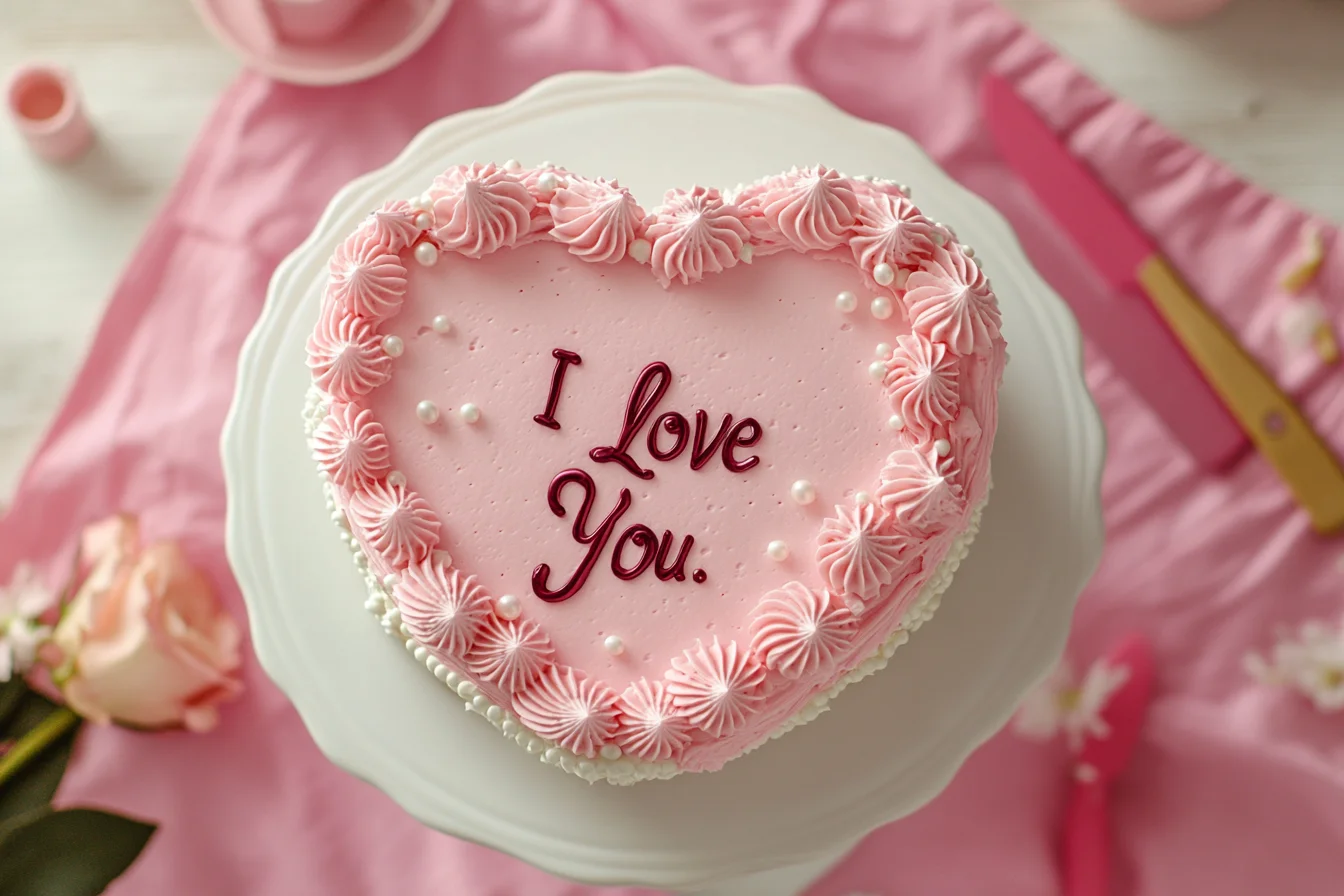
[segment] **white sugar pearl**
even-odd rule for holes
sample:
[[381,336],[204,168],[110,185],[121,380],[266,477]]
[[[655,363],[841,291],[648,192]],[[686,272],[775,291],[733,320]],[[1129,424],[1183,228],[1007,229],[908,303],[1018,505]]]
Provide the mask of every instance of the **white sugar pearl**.
[[939,246],[944,246],[948,241],[948,237],[942,232],[938,230],[935,230],[932,235],[933,242]]
[[474,403],[467,403],[460,406],[459,413],[464,422],[471,424],[477,423],[481,417],[481,411]]
[[790,489],[790,493],[793,500],[800,505],[807,505],[812,503],[816,500],[817,494],[815,487],[810,481],[801,479],[794,482]]
[[410,204],[415,208],[422,211],[431,211],[433,204],[433,200],[429,192],[426,191],[410,201]]
[[881,320],[887,319],[891,317],[894,309],[891,300],[884,296],[880,296],[873,299],[870,305],[870,310],[874,318]]
[[521,613],[521,606],[518,598],[511,594],[505,594],[496,599],[495,604],[495,612],[501,618],[507,620],[517,619]]
[[416,414],[419,420],[427,425],[435,423],[439,420],[440,414],[438,407],[434,402],[427,400],[423,400],[417,404],[416,410]]
[[651,244],[647,239],[640,238],[632,241],[629,246],[628,251],[629,256],[638,263],[643,264],[648,262],[651,255]]
[[781,562],[787,559],[789,555],[789,551],[786,543],[780,540],[774,540],[769,543],[766,549],[767,556],[776,561]]
[[613,656],[621,656],[625,651],[625,646],[622,639],[618,636],[614,635],[608,635],[603,642],[603,646],[607,653]]
[[427,212],[422,212],[415,217],[414,222],[415,226],[422,230],[429,229],[433,223],[433,217]]
[[620,759],[622,755],[622,751],[620,747],[614,744],[606,744],[600,749],[600,754],[603,759],[610,761],[614,761]]
[[446,315],[439,314],[432,319],[431,326],[434,331],[440,334],[446,334],[450,332],[452,328],[452,323]]
[[399,577],[394,573],[389,573],[383,577],[382,582],[383,586],[387,589],[392,589],[399,583]]
[[749,264],[752,262],[754,251],[753,247],[749,244],[744,244],[739,251],[739,257],[742,262]]
[[544,194],[552,193],[559,187],[559,178],[554,172],[548,171],[540,175],[537,180],[537,187],[540,192]]
[[394,358],[402,355],[404,351],[404,342],[400,337],[393,335],[389,335],[384,337],[381,344],[384,352],[389,356]]
[[386,480],[387,484],[392,487],[401,487],[405,485],[407,480],[403,472],[393,470],[387,475]]
[[904,421],[901,415],[897,414],[893,414],[888,421],[888,427],[893,430],[901,430],[904,426]]
[[887,370],[886,362],[880,361],[874,361],[869,366],[868,371],[871,378],[877,381],[881,381],[885,377]]
[[865,491],[860,491],[855,494],[855,500],[857,504],[863,505],[872,503],[872,498],[871,494]]
[[891,357],[893,353],[893,347],[891,344],[883,342],[878,344],[876,347],[876,356],[880,359],[887,359]]
[[873,270],[873,278],[880,286],[889,286],[895,281],[895,271],[890,264],[884,262],[876,265]]
[[521,165],[519,161],[515,159],[509,159],[504,163],[503,167],[506,171],[515,172],[521,169]]
[[936,454],[940,457],[945,457],[951,452],[951,446],[949,441],[945,439],[939,439],[934,442],[934,447]]
[[910,275],[910,271],[902,269],[896,273],[895,286],[899,289],[905,289],[907,285]]
[[857,296],[852,292],[847,290],[839,293],[835,300],[836,308],[843,313],[852,313],[857,307]]
[[972,246],[962,244],[962,251],[966,258],[974,258],[976,253]]
[[416,245],[413,255],[418,263],[424,266],[432,266],[437,262],[439,253],[435,245],[427,241],[423,241]]
[[897,184],[897,190],[908,199],[912,196],[912,190],[908,185],[902,184]]

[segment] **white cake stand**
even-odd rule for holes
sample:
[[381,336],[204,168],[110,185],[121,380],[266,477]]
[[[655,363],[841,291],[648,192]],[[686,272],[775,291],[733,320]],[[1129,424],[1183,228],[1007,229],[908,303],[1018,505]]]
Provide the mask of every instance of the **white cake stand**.
[[[247,602],[254,645],[264,668],[295,704],[319,746],[335,763],[378,786],[425,824],[517,856],[552,873],[584,882],[776,896],[797,891],[873,829],[916,810],[942,789],[970,751],[1002,726],[1025,690],[1041,678],[1061,653],[1075,599],[1098,562],[1103,541],[1098,496],[1104,434],[1080,374],[1080,332],[1065,307],[1031,268],[1005,221],[987,204],[955,184],[903,134],[846,115],[813,93],[790,87],[741,87],[683,68],[629,75],[573,74],[547,80],[504,105],[455,115],[428,127],[392,165],[352,182],[333,200],[312,236],[278,268],[261,318],[242,352],[237,393],[224,435],[229,557]],[[449,164],[510,158],[533,164],[545,159],[588,174],[619,177],[647,205],[656,204],[667,187],[704,183],[728,187],[796,165],[822,162],[848,172],[883,176],[914,184],[916,202],[978,250],[1000,296],[1012,359],[1002,391],[1002,417],[993,460],[995,487],[977,540],[935,619],[897,652],[888,669],[846,691],[823,717],[721,770],[626,788],[586,784],[530,757],[472,714],[366,614],[363,585],[330,524],[299,420],[307,383],[303,344],[314,320],[327,256],[365,214],[386,199],[415,195]]]

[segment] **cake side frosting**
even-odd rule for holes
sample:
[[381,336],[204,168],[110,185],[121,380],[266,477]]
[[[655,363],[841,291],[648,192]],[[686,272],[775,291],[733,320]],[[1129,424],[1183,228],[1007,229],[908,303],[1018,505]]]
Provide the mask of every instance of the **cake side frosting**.
[[989,458],[1005,355],[996,300],[972,253],[916,208],[897,185],[848,177],[820,166],[771,177],[728,194],[704,187],[672,192],[649,214],[619,184],[549,167],[510,166],[458,166],[414,202],[387,203],[338,249],[308,353],[314,379],[310,438],[334,508],[370,584],[370,607],[436,674],[519,743],[578,775],[621,782],[714,768],[810,716],[812,707],[884,658],[934,603],[967,546],[988,491]]

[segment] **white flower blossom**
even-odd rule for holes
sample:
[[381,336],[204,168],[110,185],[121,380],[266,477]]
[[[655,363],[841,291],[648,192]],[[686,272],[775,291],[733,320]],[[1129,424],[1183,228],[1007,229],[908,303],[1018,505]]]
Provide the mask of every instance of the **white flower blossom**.
[[1296,637],[1283,631],[1267,658],[1251,653],[1245,659],[1246,670],[1254,678],[1263,683],[1293,688],[1309,698],[1320,712],[1329,713],[1344,710],[1344,624],[1333,626],[1314,620],[1301,624]]
[[29,669],[35,660],[39,646],[50,636],[50,628],[36,623],[37,618],[54,605],[57,595],[46,587],[29,564],[23,563],[16,568],[8,585],[0,586],[0,682],[6,682],[16,675],[21,675]]
[[1070,750],[1078,752],[1088,738],[1105,739],[1111,731],[1102,714],[1109,700],[1129,678],[1128,667],[1111,665],[1100,659],[1088,668],[1080,681],[1065,660],[1035,689],[1023,700],[1012,724],[1016,733],[1027,739],[1045,741],[1063,733]]

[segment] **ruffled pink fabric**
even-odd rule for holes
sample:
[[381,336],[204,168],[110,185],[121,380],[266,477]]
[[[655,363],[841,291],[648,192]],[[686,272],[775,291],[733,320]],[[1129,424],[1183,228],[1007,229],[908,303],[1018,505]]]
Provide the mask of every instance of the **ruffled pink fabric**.
[[[284,86],[247,73],[228,91],[119,285],[79,375],[0,524],[0,581],[21,557],[50,558],[54,576],[79,525],[126,507],[142,512],[147,538],[178,538],[242,623],[246,616],[223,553],[224,493],[216,445],[233,388],[238,348],[257,317],[273,266],[308,234],[329,199],[348,180],[391,160],[424,124],[466,107],[503,101],[547,74],[573,68],[624,69],[688,63],[742,82],[803,82],[852,113],[905,129],[956,178],[1003,210],[1051,283],[1065,294],[1101,301],[1101,289],[989,143],[978,108],[979,77],[991,68],[1009,77],[1108,182],[1228,325],[1296,398],[1335,451],[1344,454],[1344,372],[1283,348],[1274,333],[1276,269],[1297,246],[1307,215],[1256,188],[1109,96],[988,0],[886,0],[651,4],[638,0],[457,0],[444,28],[405,66],[365,83],[323,90]],[[1252,455],[1221,477],[1203,475],[1099,355],[1092,354],[1086,371],[1108,427],[1112,453],[1104,486],[1109,548],[1077,611],[1073,647],[1080,659],[1097,655],[1131,628],[1149,634],[1159,659],[1162,687],[1112,813],[1118,892],[1148,895],[1335,892],[1344,842],[1344,779],[1338,759],[1341,727],[1296,698],[1250,684],[1239,671],[1243,653],[1269,644],[1276,624],[1337,615],[1344,576],[1335,570],[1338,543],[1315,538],[1267,465]],[[110,894],[438,893],[589,896],[600,891],[561,882],[512,858],[424,829],[383,794],[338,769],[321,754],[291,706],[244,648],[245,692],[208,736],[86,730],[59,793],[60,803],[100,805],[161,824],[144,854]],[[923,810],[875,834],[807,896],[848,896],[853,892],[1027,896],[1057,892],[1055,841],[1065,779],[1064,756],[1004,734],[974,753],[946,791]],[[1336,320],[1344,291],[1344,241],[1327,225],[1328,254],[1318,292]]]

